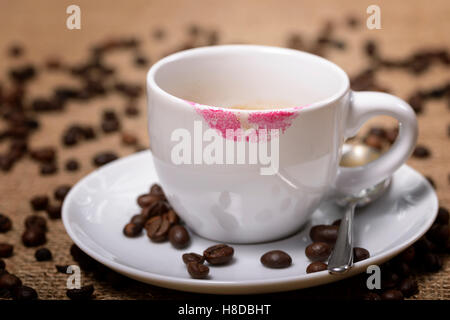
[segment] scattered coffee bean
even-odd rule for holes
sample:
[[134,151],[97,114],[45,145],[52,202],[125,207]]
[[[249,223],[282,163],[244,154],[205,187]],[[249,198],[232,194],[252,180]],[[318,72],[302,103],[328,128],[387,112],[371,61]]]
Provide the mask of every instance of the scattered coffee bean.
[[1,213],[0,214],[0,233],[5,233],[10,230],[11,230],[12,226],[12,222],[10,218],[5,215]]
[[43,148],[36,149],[31,151],[30,154],[33,159],[37,161],[46,163],[51,162],[53,162],[56,158],[56,150],[52,147],[41,147]]
[[42,232],[46,232],[47,230],[47,226],[46,219],[42,217],[35,215],[30,215],[32,216],[28,216],[25,220],[25,226],[27,229],[31,229],[35,228]]
[[188,263],[187,264],[187,270],[191,277],[195,279],[204,279],[208,277],[209,271],[209,267],[201,263],[195,262],[190,262]]
[[102,121],[101,125],[103,132],[108,133],[119,131],[120,127],[120,123],[118,119],[107,119]]
[[125,114],[128,116],[133,117],[138,115],[139,114],[139,110],[136,105],[132,104],[130,104],[126,106],[125,110]]
[[339,227],[337,226],[319,225],[317,225],[312,227],[309,234],[312,241],[317,242],[325,242],[329,244],[334,244],[336,241],[338,233]]
[[78,170],[80,166],[79,162],[75,159],[68,159],[65,164],[65,167],[67,171],[76,171]]
[[52,260],[52,254],[50,250],[46,248],[41,248],[37,250],[36,249],[35,256],[36,260],[39,261],[47,261]]
[[313,242],[313,243],[307,246],[305,250],[305,253],[308,258],[312,261],[326,261],[331,253],[331,249],[332,250],[330,245],[324,242]]
[[205,250],[203,254],[205,258],[208,262],[209,263],[213,265],[218,265],[225,264],[231,261],[233,257],[234,253],[234,249],[231,247],[225,244],[219,244],[210,247]]
[[137,224],[133,223],[129,222],[131,223],[126,224],[123,230],[124,235],[128,237],[136,237],[140,235],[142,233],[143,227],[141,224]]
[[93,164],[96,166],[101,166],[118,159],[118,157],[115,153],[111,152],[101,152],[103,153],[98,153],[93,159]]
[[71,186],[67,185],[60,185],[55,189],[54,194],[55,199],[62,201],[63,201],[70,190],[71,188]]
[[136,136],[130,133],[124,132],[122,135],[121,139],[123,144],[126,145],[136,145],[138,142],[138,140]]
[[431,153],[429,149],[426,147],[421,145],[417,145],[413,152],[413,156],[417,158],[426,158],[430,157]]
[[170,226],[168,219],[161,216],[154,216],[147,221],[145,225],[145,228],[147,232],[147,236],[153,241],[156,242],[161,242],[166,240],[167,238]]
[[8,50],[9,56],[14,57],[19,57],[23,54],[24,50],[22,46],[15,44],[16,45],[12,45]]
[[438,211],[438,213],[436,219],[434,223],[440,224],[443,225],[448,225],[449,223],[449,212],[446,208],[442,207],[440,207]]
[[13,290],[13,289],[21,286],[22,285],[22,281],[19,278],[12,274],[8,273],[2,273],[4,274],[0,274],[0,289]]
[[409,278],[403,279],[399,286],[399,290],[402,292],[403,296],[407,298],[413,296],[413,295],[418,293],[418,291],[419,291],[417,282],[413,279]]
[[13,290],[13,298],[16,300],[21,301],[25,301],[36,300],[38,297],[37,291],[32,288],[27,286],[19,286]]
[[436,254],[432,253],[426,253],[423,257],[423,262],[425,270],[431,272],[435,272],[439,271],[442,267],[442,261],[440,257]]
[[315,262],[311,262],[313,263],[309,264],[306,270],[307,273],[313,273],[322,271],[327,270],[327,264],[323,262],[317,261]]
[[415,256],[415,251],[414,246],[410,246],[400,254],[400,258],[405,262],[407,263],[411,263],[414,260]]
[[377,55],[378,54],[377,49],[376,43],[372,40],[367,40],[364,47],[365,52],[369,57],[373,57]]
[[184,227],[180,225],[175,225],[170,228],[169,233],[169,240],[173,247],[180,249],[187,247],[190,241],[190,237],[188,232],[185,227]]
[[204,256],[200,255],[196,253],[192,253],[192,252],[190,253],[186,253],[182,255],[182,258],[184,263],[187,264],[190,262],[204,263],[205,259]]
[[62,218],[61,217],[62,204],[61,203],[57,203],[59,204],[49,205],[46,210],[47,213],[49,218],[53,220],[58,219]]
[[0,258],[7,258],[12,256],[14,247],[11,245],[7,243],[0,243]]
[[450,232],[449,227],[448,225],[443,225],[434,223],[426,235],[428,239],[438,246],[445,246],[449,240],[450,236]]
[[370,255],[369,251],[363,248],[358,247],[354,247],[353,252],[353,262],[358,262],[369,258],[370,256]]
[[164,30],[160,28],[158,28],[154,30],[152,34],[153,38],[157,40],[162,40],[165,36],[166,34]]
[[58,168],[55,163],[51,162],[52,163],[43,163],[40,168],[40,171],[41,175],[50,175],[55,174],[58,170]]
[[380,295],[374,292],[368,292],[363,295],[363,300],[372,301],[377,301],[381,300],[381,299]]
[[384,300],[402,300],[405,298],[400,290],[393,289],[389,289],[391,290],[387,290],[381,294],[381,299]]
[[49,198],[47,196],[43,195],[44,196],[34,196],[31,200],[30,202],[33,209],[33,210],[38,211],[45,210],[47,207],[49,202]]
[[285,268],[289,267],[292,263],[292,259],[286,252],[279,250],[273,250],[268,252],[261,256],[260,260],[263,265],[269,268]]
[[69,289],[66,291],[66,295],[72,300],[87,300],[91,299],[94,291],[94,289],[93,285],[87,285],[89,286],[84,286],[79,289]]
[[384,270],[382,273],[382,288],[394,288],[398,283],[400,279],[398,275],[395,273],[389,270]]
[[148,207],[154,203],[160,200],[160,198],[154,195],[148,194],[142,194],[137,198],[137,202],[140,207],[143,208]]
[[417,115],[422,114],[424,107],[424,102],[423,95],[418,92],[414,94],[408,99],[408,102]]
[[145,57],[141,56],[137,56],[135,57],[134,58],[134,64],[139,67],[146,67],[149,63],[148,59]]
[[394,269],[397,274],[402,277],[408,277],[411,273],[411,269],[408,263],[400,261],[401,262],[397,262],[394,266]]
[[27,247],[34,247],[42,245],[46,243],[46,233],[41,230],[36,228],[32,228],[24,231],[22,235],[22,240],[23,244]]
[[65,274],[67,274],[67,271],[69,267],[69,265],[55,265],[57,272]]

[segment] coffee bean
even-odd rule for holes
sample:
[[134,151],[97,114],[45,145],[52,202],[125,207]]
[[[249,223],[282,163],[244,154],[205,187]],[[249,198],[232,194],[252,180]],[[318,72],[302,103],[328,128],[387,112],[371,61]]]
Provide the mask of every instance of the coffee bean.
[[162,40],[165,36],[166,34],[164,30],[160,28],[158,28],[154,30],[152,34],[153,38],[157,40]]
[[144,226],[132,223],[127,223],[129,224],[126,224],[123,230],[124,235],[128,237],[136,237],[140,235]]
[[1,213],[0,214],[0,233],[5,233],[10,230],[11,230],[12,226],[12,222],[10,218],[5,215]]
[[41,230],[36,228],[32,228],[24,231],[22,235],[22,240],[23,244],[27,247],[34,247],[39,246],[45,243],[46,243],[46,233]]
[[27,286],[19,286],[13,290],[13,298],[16,300],[21,301],[25,301],[36,300],[38,297],[37,291],[32,288]]
[[10,70],[9,73],[10,78],[13,80],[17,83],[22,84],[34,78],[37,72],[36,73],[36,68],[32,65],[31,64],[27,64]]
[[38,211],[45,210],[47,207],[49,202],[49,198],[47,196],[43,195],[42,196],[38,195],[33,197],[30,202],[33,209],[33,210]]
[[118,159],[118,157],[115,153],[111,152],[101,152],[103,153],[98,153],[93,159],[93,164],[96,166],[101,166]]
[[410,297],[418,293],[419,291],[417,282],[413,279],[409,278],[405,278],[401,283],[400,282],[399,289],[406,298]]
[[6,267],[6,265],[3,259],[0,259],[0,273],[1,275],[2,271],[4,271]]
[[260,260],[263,265],[269,268],[286,268],[290,266],[292,262],[292,258],[286,253],[284,251],[278,250],[273,250],[268,252],[261,256]]
[[386,270],[382,272],[382,288],[391,288],[395,287],[398,283],[400,279],[399,276],[395,273],[389,270]]
[[449,223],[449,212],[446,208],[442,207],[439,207],[438,213],[436,219],[434,223],[440,224],[443,225],[448,225]]
[[161,242],[166,240],[169,232],[170,224],[167,218],[163,218],[162,216],[154,216],[147,221],[145,225],[145,228],[147,232],[147,235],[152,241],[157,242]]
[[437,245],[440,246],[444,246],[448,241],[450,237],[450,233],[449,226],[447,225],[433,224],[429,231],[426,233],[427,238]]
[[12,256],[14,247],[11,245],[7,243],[0,243],[0,258],[7,258]]
[[187,247],[190,241],[190,237],[188,231],[183,226],[179,225],[175,225],[170,228],[169,235],[169,240],[173,247],[180,249]]
[[42,217],[35,215],[30,215],[32,216],[28,216],[25,220],[25,226],[27,229],[31,229],[35,228],[42,232],[46,232],[47,230],[47,226],[46,219]]
[[69,191],[70,191],[71,187],[70,185],[60,185],[55,189],[54,194],[55,199],[62,201],[64,200]]
[[102,121],[101,125],[103,132],[108,133],[119,131],[120,127],[120,121],[119,123],[118,119],[108,119]]
[[13,290],[13,289],[21,286],[22,285],[22,281],[19,278],[12,274],[8,273],[2,273],[4,274],[0,274],[0,289]]
[[431,253],[426,253],[423,257],[423,263],[425,270],[431,272],[435,272],[439,271],[442,267],[442,261],[438,255]]
[[56,157],[56,152],[54,148],[50,147],[41,147],[43,148],[36,149],[31,151],[30,154],[33,159],[40,162],[45,162],[45,163],[54,161]]
[[307,246],[305,250],[305,253],[308,258],[312,261],[326,261],[331,253],[331,249],[330,245],[324,242],[313,242],[313,243]]
[[130,133],[124,132],[122,135],[121,139],[123,144],[126,145],[136,145],[138,141],[137,137],[134,135]]
[[313,263],[309,264],[306,270],[307,273],[313,273],[322,271],[327,270],[327,264],[322,262],[317,261],[315,262],[311,262]]
[[149,194],[142,194],[137,198],[137,202],[140,207],[143,208],[148,207],[154,203],[160,200],[161,199],[157,196]]
[[363,141],[366,145],[373,148],[377,150],[381,150],[383,147],[383,142],[382,138],[372,134],[373,135],[368,135]]
[[161,186],[157,184],[153,184],[150,189],[149,192],[150,194],[161,197],[161,198],[165,198],[165,195],[163,190]]
[[134,104],[128,104],[125,109],[125,114],[128,116],[133,117],[138,115],[139,114],[139,110],[137,106]]
[[65,167],[67,171],[76,171],[78,170],[80,166],[78,161],[75,159],[68,159],[65,164]]
[[415,256],[415,251],[414,246],[411,246],[406,249],[400,254],[400,258],[403,259],[401,260],[407,263],[411,263],[414,260]]
[[176,214],[174,210],[169,210],[163,215],[166,215],[167,219],[168,219],[170,224],[173,225],[177,224],[179,222],[179,218],[177,214]]
[[187,264],[190,262],[204,263],[205,259],[204,256],[200,255],[196,253],[192,253],[192,252],[190,253],[186,253],[182,255],[182,258],[184,263]]
[[422,113],[424,108],[424,104],[423,95],[419,92],[414,94],[408,99],[408,102],[417,115]]
[[381,294],[381,299],[384,300],[402,300],[405,298],[400,290],[393,289],[389,289],[391,290],[387,290]]
[[209,247],[205,250],[203,254],[205,258],[210,264],[214,265],[218,265],[225,264],[231,261],[233,257],[234,253],[234,249],[231,247],[225,244],[220,244]]
[[358,247],[354,247],[353,250],[353,262],[355,262],[355,263],[369,258],[370,256],[370,255],[369,251],[363,248]]
[[408,263],[400,261],[401,262],[397,262],[394,266],[395,271],[399,276],[404,277],[408,277],[411,273],[411,269]]
[[55,265],[57,272],[65,274],[67,274],[67,271],[69,267],[69,265]]
[[147,66],[149,62],[148,59],[142,56],[135,56],[134,59],[134,64],[139,67],[143,67]]
[[377,46],[375,42],[372,40],[367,40],[364,46],[365,53],[370,57],[373,57],[377,55],[378,54],[377,50]]
[[143,228],[145,224],[146,220],[143,215],[139,214],[136,215],[135,215],[130,219],[130,223],[134,224]]
[[46,211],[48,215],[49,218],[53,220],[62,218],[61,217],[61,214],[62,206],[59,202],[58,204],[50,205],[47,207]]
[[374,292],[367,292],[367,293],[363,295],[363,300],[372,301],[377,301],[381,300],[381,299],[380,295]]
[[91,299],[94,291],[94,289],[93,285],[87,285],[89,286],[84,286],[79,289],[69,289],[66,291],[66,295],[72,300],[87,300]]
[[424,236],[418,240],[414,245],[416,252],[417,253],[421,255],[425,255],[424,254],[432,251],[435,249],[435,245],[429,240]]
[[317,242],[325,242],[329,244],[334,244],[336,241],[338,233],[339,227],[337,226],[319,225],[317,225],[312,227],[309,234],[312,241]]
[[97,136],[95,131],[94,128],[93,128],[89,126],[84,126],[82,131],[81,133],[84,138],[84,139],[89,140],[95,139],[96,137]]
[[41,175],[50,175],[55,174],[58,170],[58,168],[55,163],[51,162],[52,163],[45,163],[41,165],[40,170]]
[[187,264],[187,270],[191,277],[195,279],[204,279],[208,277],[209,271],[209,267],[201,263],[195,262],[190,262],[188,263]]
[[415,149],[414,150],[412,155],[417,158],[426,158],[430,157],[431,153],[429,149],[426,147],[421,145],[417,145]]
[[36,260],[39,261],[47,261],[52,260],[52,254],[50,250],[46,248],[41,248],[37,250],[36,249],[35,256]]
[[15,44],[8,48],[8,53],[10,57],[19,57],[23,54],[24,50],[22,46]]

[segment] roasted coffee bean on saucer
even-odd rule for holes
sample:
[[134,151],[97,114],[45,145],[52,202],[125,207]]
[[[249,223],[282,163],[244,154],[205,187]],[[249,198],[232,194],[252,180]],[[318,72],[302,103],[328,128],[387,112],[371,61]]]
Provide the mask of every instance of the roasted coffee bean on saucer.
[[328,267],[326,263],[318,261],[314,262],[311,262],[313,263],[309,264],[306,270],[307,273],[313,273],[327,270],[327,266]]
[[336,242],[339,228],[338,226],[321,225],[317,225],[312,227],[309,234],[312,241],[317,242],[325,242],[329,244],[333,244]]
[[354,247],[353,250],[353,262],[358,262],[369,258],[370,256],[370,254],[368,250],[363,248],[358,247]]
[[225,264],[231,261],[233,257],[234,253],[234,249],[231,247],[225,244],[220,244],[209,247],[205,250],[203,254],[206,260],[209,263],[213,265],[220,265]]
[[145,228],[147,232],[147,235],[152,241],[157,242],[161,242],[167,240],[167,238],[169,231],[170,227],[170,223],[167,218],[166,218],[162,216],[154,216],[147,221],[145,225]]
[[197,279],[204,279],[208,277],[209,271],[209,267],[201,263],[195,262],[190,262],[186,265],[188,273],[190,274],[192,278]]
[[269,268],[285,268],[289,267],[292,263],[292,259],[286,252],[279,250],[273,250],[271,251],[265,253],[265,254],[261,256],[260,260],[263,265]]
[[184,248],[188,246],[190,242],[190,237],[188,232],[184,226],[180,225],[175,225],[170,228],[169,233],[169,240],[173,247],[180,249]]
[[131,222],[127,224],[126,224],[123,230],[124,235],[128,237],[136,237],[142,234],[143,226],[142,224],[136,224]]
[[200,255],[196,253],[192,253],[186,253],[182,255],[182,259],[185,264],[187,264],[190,262],[192,262],[203,263],[205,260],[204,256]]
[[328,243],[322,242],[313,242],[313,243],[307,246],[305,250],[305,253],[309,260],[314,261],[322,261],[322,262],[326,261],[331,253],[332,249],[330,245]]
[[140,207],[143,208],[147,207],[158,201],[160,201],[160,199],[158,196],[150,194],[142,194],[137,198],[137,202]]

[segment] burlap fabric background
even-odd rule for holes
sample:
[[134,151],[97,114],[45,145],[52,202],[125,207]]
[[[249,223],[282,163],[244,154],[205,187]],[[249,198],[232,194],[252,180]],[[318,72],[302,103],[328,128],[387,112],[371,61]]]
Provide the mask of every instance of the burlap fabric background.
[[[352,76],[368,64],[360,47],[366,38],[378,39],[384,57],[400,58],[421,47],[449,47],[450,5],[448,1],[378,1],[382,11],[382,30],[367,30],[364,26],[355,31],[345,26],[345,16],[352,14],[365,21],[367,8],[373,1],[292,1],[240,0],[218,1],[214,0],[114,1],[109,0],[77,1],[82,11],[82,30],[70,31],[65,28],[66,8],[72,1],[18,1],[0,0],[0,79],[6,77],[6,69],[18,61],[7,56],[6,50],[10,44],[18,42],[26,46],[26,55],[19,60],[41,64],[45,58],[56,55],[69,62],[81,61],[92,44],[111,36],[136,36],[142,40],[142,52],[154,62],[185,38],[187,25],[192,23],[219,30],[220,43],[238,42],[285,46],[288,34],[299,31],[306,39],[313,38],[324,21],[331,20],[337,24],[336,34],[349,44],[347,51],[331,50],[327,57],[341,66]],[[61,184],[73,184],[94,169],[91,160],[95,152],[112,149],[125,156],[133,152],[132,148],[120,145],[120,134],[101,135],[100,139],[71,148],[62,147],[60,141],[61,132],[70,124],[77,122],[98,126],[102,109],[113,108],[123,115],[124,101],[120,96],[111,95],[106,98],[93,100],[86,104],[71,103],[65,113],[42,115],[42,128],[31,140],[32,147],[57,145],[59,152],[58,162],[61,167],[67,158],[76,157],[82,162],[82,169],[72,174],[61,169],[59,174],[46,177],[39,176],[37,164],[28,159],[22,161],[9,173],[0,173],[0,210],[13,218],[14,229],[6,234],[0,234],[0,240],[15,244],[15,255],[6,260],[8,270],[18,275],[24,282],[37,290],[41,299],[65,299],[66,275],[56,273],[54,264],[73,264],[69,252],[71,242],[60,221],[49,221],[48,247],[55,255],[52,262],[35,262],[34,248],[25,248],[20,241],[24,218],[31,213],[29,200],[33,195],[45,193],[51,196],[55,187]],[[447,127],[450,123],[450,113],[446,101],[441,99],[427,103],[425,113],[419,117],[420,132],[419,141],[431,148],[432,156],[429,160],[410,159],[409,164],[419,171],[435,180],[441,205],[450,207],[450,139],[447,135]],[[377,75],[379,82],[401,97],[406,98],[417,88],[429,88],[449,80],[448,68],[436,66],[417,78],[403,71],[383,71]],[[114,290],[106,283],[96,281],[84,275],[83,284],[94,283],[96,299],[163,299],[206,298],[203,296],[177,292],[137,283],[125,291]],[[447,255],[442,272],[419,276],[420,293],[414,299],[450,299],[450,260]],[[275,298],[298,298],[345,297],[352,289],[350,281],[300,291],[270,295]],[[137,69],[132,65],[131,56],[125,53],[108,57],[118,67],[122,78],[144,83],[146,69]],[[139,106],[142,114],[137,118],[123,118],[124,130],[135,133],[143,144],[147,145],[145,109],[145,97],[141,98]],[[54,84],[63,81],[70,83],[71,79],[64,76],[44,75],[31,84],[32,95],[46,94]],[[165,29],[168,37],[159,42],[152,39],[151,32],[156,26]],[[373,120],[389,126],[391,122],[386,119]],[[0,143],[0,151],[6,147]]]

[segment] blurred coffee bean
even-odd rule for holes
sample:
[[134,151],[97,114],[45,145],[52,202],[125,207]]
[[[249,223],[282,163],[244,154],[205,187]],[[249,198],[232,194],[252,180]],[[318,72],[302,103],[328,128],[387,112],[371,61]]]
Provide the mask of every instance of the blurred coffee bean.
[[394,268],[395,272],[401,277],[408,277],[411,273],[411,269],[408,263],[401,261],[397,261],[399,262],[395,263]]
[[157,242],[161,242],[166,240],[169,232],[170,225],[169,221],[165,218],[161,216],[154,216],[147,221],[145,225],[145,228],[147,232],[147,235],[152,241]]
[[49,205],[46,210],[47,213],[49,218],[53,220],[58,219],[62,218],[61,217],[62,204],[58,203],[58,204]]
[[5,233],[10,230],[12,229],[12,223],[11,219],[7,216],[1,213],[0,214],[0,233]]
[[136,214],[138,215],[134,215],[130,220],[130,223],[132,223],[143,228],[145,224],[146,220],[141,214]]
[[67,171],[76,171],[78,170],[80,166],[79,162],[75,159],[68,159],[65,164],[65,167]]
[[[141,214],[144,218],[146,220],[150,219],[152,217],[157,215],[161,215],[168,211],[168,207],[165,201],[163,201],[159,200],[159,201],[154,202],[148,206],[143,208],[141,212]],[[169,220],[168,216],[166,216],[165,219]],[[170,220],[169,222],[171,225]]]
[[150,194],[164,198],[165,198],[165,195],[163,190],[161,186],[157,184],[153,184],[150,189],[149,192]]
[[292,259],[286,252],[279,250],[273,250],[268,252],[267,252],[261,256],[260,260],[262,264],[266,267],[271,268],[285,268],[289,267],[292,263]]
[[365,44],[364,45],[364,50],[367,56],[372,57],[377,56],[378,54],[377,46],[375,42],[376,41],[371,40],[367,40]]
[[232,247],[225,244],[217,244],[206,249],[203,254],[206,260],[209,263],[213,265],[220,265],[228,263],[232,260],[234,254],[234,250]]
[[125,145],[136,145],[138,141],[137,137],[131,133],[123,132],[121,138],[122,143]]
[[35,215],[29,215],[25,220],[25,226],[28,230],[29,229],[35,228],[43,232],[46,232],[47,230],[47,226],[46,219],[42,217]]
[[14,289],[13,290],[13,296],[14,300],[23,301],[37,300],[38,296],[37,292],[33,288],[26,286],[20,286]]
[[8,53],[10,57],[12,57],[16,58],[22,56],[24,52],[24,48],[20,45],[16,44],[12,44],[8,49]]
[[317,262],[311,262],[313,263],[309,264],[306,270],[307,273],[313,273],[327,270],[327,264],[323,262],[315,261]]
[[399,256],[401,260],[407,263],[411,263],[414,260],[415,256],[415,251],[414,246],[410,246],[402,252]]
[[13,254],[13,249],[14,249],[13,245],[6,243],[0,243],[0,258],[8,258],[12,256]]
[[449,212],[446,208],[442,207],[439,207],[438,213],[436,219],[434,223],[445,225],[448,225],[449,223]]
[[11,79],[18,83],[23,83],[28,81],[32,79],[36,76],[36,69],[33,65],[29,64],[21,66],[17,67],[16,67],[9,70],[9,75]]
[[31,150],[30,154],[31,156],[34,160],[46,163],[54,161],[56,157],[56,150],[52,147],[42,147],[37,149]]
[[40,168],[40,174],[43,175],[50,175],[55,174],[58,170],[58,168],[55,163],[51,162],[52,163],[43,163]]
[[143,227],[142,225],[133,223],[129,222],[131,223],[126,224],[123,230],[124,235],[128,237],[136,237],[140,235],[142,233]]
[[69,191],[70,191],[71,187],[70,185],[60,185],[55,189],[54,194],[55,199],[62,201],[64,200]]
[[31,200],[30,203],[34,211],[38,211],[45,210],[47,207],[49,202],[49,198],[47,196],[43,195],[36,195],[38,196],[34,196]]
[[23,234],[22,235],[22,240],[23,244],[27,247],[34,247],[39,246],[45,244],[47,240],[45,232],[37,228],[31,228],[26,230],[25,230]]
[[101,125],[103,132],[108,133],[119,131],[120,127],[120,123],[118,119],[106,119],[102,121]]
[[39,261],[47,261],[52,260],[52,254],[50,250],[46,248],[41,248],[37,250],[36,249],[35,256],[36,260]]
[[87,285],[89,286],[84,286],[79,289],[69,289],[66,291],[66,295],[72,300],[87,300],[91,299],[94,291],[94,286],[92,285]]
[[314,261],[326,261],[331,253],[331,249],[332,250],[330,245],[324,242],[313,242],[313,243],[307,246],[305,250],[305,253],[309,260]]
[[449,227],[448,225],[434,224],[433,224],[429,231],[426,233],[427,238],[437,245],[440,246],[445,246],[445,245],[448,241],[450,237],[450,232]]
[[368,292],[363,295],[363,300],[372,301],[377,301],[381,300],[381,299],[380,295],[374,292]]
[[337,226],[319,225],[317,225],[312,227],[309,234],[312,241],[317,242],[325,242],[329,244],[334,244],[336,241],[338,233],[339,227]]
[[364,138],[363,142],[370,147],[375,149],[377,150],[381,150],[383,147],[383,139],[378,136],[371,134]]
[[417,145],[413,152],[413,156],[417,158],[428,158],[431,154],[430,150],[426,147],[422,145]]
[[67,273],[69,266],[70,265],[55,265],[57,272],[64,274],[68,274]]
[[173,247],[180,249],[187,247],[190,242],[190,237],[188,232],[185,227],[184,227],[180,225],[175,225],[170,228],[169,233],[169,240]]
[[190,262],[192,262],[203,263],[205,260],[204,256],[200,255],[196,253],[190,252],[192,253],[186,253],[182,255],[182,259],[185,264],[187,264]]
[[13,289],[21,286],[22,285],[22,281],[16,276],[12,274],[8,273],[2,273],[4,274],[0,274],[0,289],[13,290]]
[[149,64],[149,60],[146,57],[138,55],[136,56],[135,56],[133,60],[135,65],[138,67],[145,67]]
[[358,247],[354,247],[353,250],[353,262],[358,262],[369,258],[370,256],[370,254],[368,250],[364,248]]
[[389,289],[391,290],[387,290],[381,294],[381,299],[384,300],[402,300],[405,298],[400,290],[393,289]]
[[408,102],[411,106],[415,112],[416,114],[420,114],[423,112],[424,106],[423,96],[419,93],[414,93],[408,100]]
[[411,278],[407,278],[403,280],[402,280],[399,286],[399,289],[406,298],[410,297],[418,293],[419,291],[417,282],[413,279]]
[[148,207],[154,203],[160,201],[160,198],[157,196],[150,194],[141,194],[137,199],[137,201],[138,205],[142,208]]
[[440,270],[442,267],[442,261],[439,256],[433,253],[426,253],[423,257],[423,265],[426,271],[432,272],[436,272]]
[[100,152],[102,153],[98,153],[93,159],[93,162],[95,166],[101,166],[118,159],[118,157],[115,153],[111,152]]
[[427,240],[426,236],[422,236],[415,244],[414,242],[414,247],[417,254],[423,255],[429,252],[431,252],[435,249],[435,245],[428,239]]
[[173,225],[177,224],[179,222],[179,218],[177,214],[176,214],[174,210],[170,210],[165,213],[165,214],[167,218],[168,219],[170,224]]
[[188,263],[187,264],[187,270],[191,277],[195,279],[204,279],[208,277],[209,271],[209,267],[201,263],[195,262],[190,262]]
[[383,270],[382,273],[382,278],[381,285],[383,289],[390,288],[394,288],[398,283],[400,279],[398,275],[394,272],[390,270]]
[[158,29],[155,29],[152,33],[153,38],[157,40],[161,40],[164,39],[164,38],[166,34],[164,30],[160,28],[156,28]]

